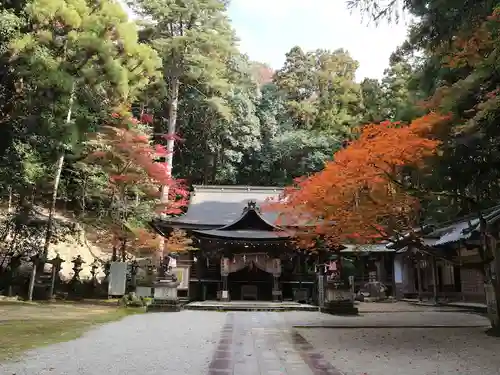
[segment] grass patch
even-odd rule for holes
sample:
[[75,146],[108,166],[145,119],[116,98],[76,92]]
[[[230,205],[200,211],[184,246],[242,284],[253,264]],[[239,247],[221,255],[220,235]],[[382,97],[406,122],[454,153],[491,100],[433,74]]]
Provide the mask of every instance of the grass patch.
[[[113,309],[110,308],[98,313],[79,316],[65,319],[66,311],[62,311],[60,318],[54,319],[46,319],[35,316],[29,319],[17,319],[13,318],[5,321],[0,321],[0,360],[13,359],[21,353],[34,348],[60,342],[69,341],[77,338],[96,325],[119,320],[129,315],[145,312],[144,309],[119,308]],[[37,310],[36,306],[33,310]]]

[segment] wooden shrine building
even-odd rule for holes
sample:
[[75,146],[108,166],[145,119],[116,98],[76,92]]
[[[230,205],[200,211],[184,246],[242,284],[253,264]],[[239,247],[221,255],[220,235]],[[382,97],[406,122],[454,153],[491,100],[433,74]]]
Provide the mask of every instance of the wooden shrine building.
[[189,258],[180,259],[190,270],[185,274],[189,279],[188,296],[190,300],[290,300],[302,302],[315,302],[316,288],[315,268],[316,260],[293,247],[290,241],[290,231],[276,225],[277,212],[262,212],[260,207],[269,198],[274,198],[282,194],[282,189],[273,187],[229,186],[195,186],[191,196],[187,212],[182,216],[174,218],[153,221],[153,227],[161,234],[166,236],[174,229],[182,229],[193,237],[197,249],[184,256]]

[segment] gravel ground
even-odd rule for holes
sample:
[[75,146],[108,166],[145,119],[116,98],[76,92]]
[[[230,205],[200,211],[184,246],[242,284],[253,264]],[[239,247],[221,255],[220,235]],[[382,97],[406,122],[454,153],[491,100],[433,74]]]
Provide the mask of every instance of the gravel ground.
[[17,362],[0,364],[0,375],[149,375],[195,375],[206,374],[226,317],[226,313],[183,311],[179,313],[159,313],[130,316],[121,321],[108,324],[90,331],[80,338],[73,341],[54,345],[28,352]]
[[298,329],[299,333],[314,346],[316,350],[322,354],[325,360],[347,375],[495,375],[500,373],[500,339],[486,336],[483,329],[477,328],[445,328],[423,329],[393,328],[389,329]]
[[[177,313],[161,313],[130,316],[121,321],[98,327],[76,340],[49,346],[26,353],[18,362],[0,364],[0,375],[200,375],[228,373],[232,367],[234,375],[297,375],[343,373],[347,375],[491,375],[500,374],[500,339],[486,336],[484,332],[488,325],[487,319],[482,316],[460,312],[429,310],[409,311],[392,306],[391,310],[385,312],[374,305],[378,312],[364,313],[357,317],[340,317],[311,312],[237,312],[227,313],[204,311],[184,311]],[[313,362],[336,370],[320,372]],[[448,328],[407,328],[414,326],[442,325]],[[313,328],[291,328],[297,325],[308,326]]]
[[340,328],[347,327],[351,328],[360,327],[414,327],[429,326],[488,327],[489,323],[488,319],[482,316],[474,314],[455,311],[436,311],[431,310],[427,311],[391,312],[362,313],[358,316],[336,316],[314,312],[292,312],[282,314],[288,325],[293,325],[319,327],[333,327]]
[[399,301],[394,302],[357,302],[356,306],[361,314],[364,313],[371,313],[382,312],[386,313],[399,312],[425,312],[440,311],[438,312],[447,311],[456,311],[460,309],[452,306],[443,306],[421,305],[413,304],[405,302]]

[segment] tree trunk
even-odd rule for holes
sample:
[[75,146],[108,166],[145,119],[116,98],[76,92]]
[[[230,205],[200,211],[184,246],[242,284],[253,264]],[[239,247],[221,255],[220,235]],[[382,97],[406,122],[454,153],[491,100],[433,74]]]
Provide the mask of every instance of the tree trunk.
[[500,335],[500,250],[497,244],[497,242],[495,239],[495,246],[493,250],[494,252],[494,265],[496,278],[493,281],[493,285],[496,303],[496,315],[495,320],[497,325],[493,327]]
[[36,280],[37,267],[38,263],[37,262],[33,262],[33,267],[31,271],[30,278],[29,286],[28,291],[28,301],[32,301],[33,297],[34,288],[35,278]]
[[216,184],[215,183],[215,182],[217,179],[217,169],[219,158],[219,150],[216,150],[213,157],[212,174],[212,183]]
[[480,246],[482,251],[480,253],[484,261],[487,258],[491,255],[493,256],[493,264],[485,264],[485,272],[486,276],[485,281],[485,290],[487,298],[488,310],[488,315],[492,328],[493,333],[496,335],[500,335],[500,250],[498,244],[498,230],[496,227],[492,232],[483,217],[480,217],[480,225],[481,241]]
[[120,252],[121,254],[122,262],[126,262],[126,238],[124,238],[123,240],[122,238]]
[[118,248],[118,240],[115,235],[115,237],[113,243],[112,253],[112,257],[111,261],[114,262],[118,261],[117,260]]
[[[167,177],[172,177],[173,157],[175,142],[176,127],[179,90],[180,82],[178,77],[173,77],[171,82],[170,93],[170,101],[168,107],[168,118],[167,139],[167,143],[166,147],[167,153],[166,157]],[[160,238],[158,252],[156,256],[156,262],[158,266],[160,262],[164,257],[165,247],[165,238],[161,235]],[[161,194],[160,203],[165,206],[168,202],[169,188],[168,184],[161,187]]]
[[[44,264],[49,252],[50,242],[52,235],[52,231],[53,217],[55,212],[57,199],[58,189],[61,177],[64,162],[65,154],[62,150],[57,160],[52,195],[51,204],[49,210],[49,214],[47,223],[45,240],[39,271],[43,270]],[[73,84],[70,95],[66,120],[66,126],[70,126],[72,115],[72,111],[74,99],[75,91],[75,82]]]
[[84,217],[86,213],[86,192],[87,182],[87,178],[85,178],[82,186],[82,190],[81,209],[81,216],[83,216]]
[[8,213],[12,213],[13,212],[12,207],[12,188],[10,185],[8,188]]
[[43,252],[42,263],[47,258],[49,250],[50,242],[52,235],[52,231],[53,217],[55,212],[57,199],[58,188],[60,181],[63,166],[64,162],[64,153],[60,154],[56,164],[56,170],[54,178],[54,183],[51,202],[47,224],[45,240]]

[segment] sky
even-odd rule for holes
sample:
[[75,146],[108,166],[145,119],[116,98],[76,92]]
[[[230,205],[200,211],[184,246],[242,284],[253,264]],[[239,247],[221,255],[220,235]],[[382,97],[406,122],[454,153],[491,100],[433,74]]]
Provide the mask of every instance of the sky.
[[263,62],[278,70],[283,64],[286,52],[297,45],[306,51],[320,48],[334,50],[340,48],[348,50],[352,57],[361,63],[355,79],[360,80],[366,77],[371,78],[381,78],[388,65],[390,55],[406,38],[406,27],[404,23],[390,25],[383,23],[377,26],[362,20],[360,15],[347,9],[345,0],[231,0],[229,15],[240,41],[240,51],[247,54],[252,60]]

